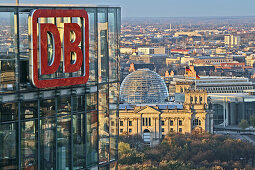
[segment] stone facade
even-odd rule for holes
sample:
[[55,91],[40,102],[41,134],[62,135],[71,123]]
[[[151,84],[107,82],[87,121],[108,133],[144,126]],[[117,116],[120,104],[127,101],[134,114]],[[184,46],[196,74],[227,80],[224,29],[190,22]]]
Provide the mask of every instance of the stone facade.
[[119,135],[141,135],[145,142],[152,144],[156,144],[166,135],[170,133],[191,133],[195,131],[199,133],[207,131],[208,132],[212,132],[213,126],[213,118],[211,112],[207,110],[207,95],[206,91],[200,90],[185,90],[185,102],[181,106],[183,107],[176,107],[179,105],[174,103],[167,105],[162,105],[158,104],[142,105],[134,105],[128,108],[126,107],[119,110]]

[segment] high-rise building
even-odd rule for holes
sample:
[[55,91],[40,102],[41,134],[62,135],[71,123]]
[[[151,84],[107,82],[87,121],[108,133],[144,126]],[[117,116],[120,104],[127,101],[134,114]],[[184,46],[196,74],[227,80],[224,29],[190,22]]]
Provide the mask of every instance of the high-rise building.
[[117,155],[118,124],[119,58],[120,11],[119,7],[57,5],[22,5],[18,6],[2,5],[0,9],[0,33],[1,39],[0,50],[0,169],[97,169],[101,168],[108,169],[116,169]]
[[229,47],[240,46],[241,44],[241,40],[240,36],[232,35],[225,35],[224,37],[224,41],[225,45]]

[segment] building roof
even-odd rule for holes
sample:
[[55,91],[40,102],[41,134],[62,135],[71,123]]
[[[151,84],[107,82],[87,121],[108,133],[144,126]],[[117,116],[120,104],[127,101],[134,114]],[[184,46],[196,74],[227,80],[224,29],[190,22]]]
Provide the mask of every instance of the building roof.
[[133,72],[126,77],[123,81],[120,88],[120,99],[123,103],[136,104],[161,104],[166,103],[167,100],[169,95],[166,85],[164,81],[159,74],[148,69],[138,69],[137,71]]

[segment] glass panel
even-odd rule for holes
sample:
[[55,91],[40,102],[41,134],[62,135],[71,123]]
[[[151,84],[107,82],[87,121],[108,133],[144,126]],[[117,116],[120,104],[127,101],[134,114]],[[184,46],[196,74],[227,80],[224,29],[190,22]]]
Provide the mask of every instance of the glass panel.
[[116,105],[110,105],[113,104],[118,104],[119,94],[119,83],[112,83],[110,84],[109,85],[109,97],[110,109],[116,109]]
[[16,66],[15,61],[16,56],[15,51],[16,51],[15,44],[16,46],[15,40],[16,30],[15,32],[16,23],[15,23],[17,16],[13,14],[15,13],[13,12],[2,12],[0,13],[1,17],[1,23],[0,27],[2,32],[0,36],[0,52],[1,50],[0,59],[0,93],[15,90],[16,81],[15,70]]
[[108,27],[107,18],[106,9],[102,8],[98,10],[98,81],[99,83],[103,82],[107,82],[108,78],[108,47],[107,43],[108,37]]
[[109,39],[109,45],[108,43],[109,51],[109,81],[116,81],[117,79],[117,48],[118,50],[117,43],[117,32],[116,19],[116,9],[112,8],[109,8],[108,11],[108,23],[109,35],[108,33]]
[[119,87],[118,83],[113,83],[109,85],[109,100],[110,118],[110,160],[115,160],[117,157],[117,146],[118,140],[117,142],[118,132],[118,118],[117,113],[118,103]]
[[18,169],[18,150],[17,146],[18,142],[18,125],[17,123],[14,123],[10,124],[0,124],[0,166],[3,169]]
[[58,115],[63,114],[70,114],[71,110],[71,97],[58,97],[57,103],[58,103],[57,109],[58,111]]
[[79,113],[73,115],[73,163],[74,169],[84,169],[85,167],[85,133],[85,122],[84,115]]
[[22,122],[21,125],[21,168],[28,169],[37,169],[37,143],[36,145],[37,135],[36,130],[35,130],[37,126],[37,121],[28,121],[26,122]]
[[41,100],[40,105],[40,116],[42,117],[51,116],[55,115],[56,111],[55,110],[55,100],[53,99],[49,99],[47,100]]
[[37,105],[38,107],[37,101],[31,101],[29,102],[21,102],[21,119],[24,119],[37,118],[38,109]]
[[109,165],[104,165],[106,166],[99,167],[99,170],[109,170]]
[[97,159],[98,155],[98,151],[97,146],[98,142],[97,133],[98,120],[97,107],[97,94],[95,93],[90,93],[92,94],[87,94],[86,104],[87,122],[87,127],[86,142],[87,140],[86,152],[87,166],[91,166],[96,164],[98,161]]
[[114,170],[118,169],[117,166],[117,162],[112,162],[110,165],[110,170]]
[[58,124],[57,129],[57,165],[58,169],[62,169],[67,170],[71,168],[71,115],[66,115],[68,116],[58,117],[57,124]]
[[85,96],[74,96],[73,99],[73,111],[76,112],[76,111],[81,112],[85,111]]
[[109,150],[109,115],[108,100],[107,102],[108,96],[108,85],[101,85],[99,88],[99,108],[98,106],[99,114],[99,138],[100,136],[99,143],[99,162],[107,162],[109,157],[108,158]]
[[26,54],[26,57],[30,57],[28,55],[29,50],[29,46],[28,31],[28,19],[29,13],[27,12],[20,12],[19,15],[19,36],[20,40],[19,38],[20,46],[20,51],[22,54]]
[[110,110],[110,123],[111,121],[110,126],[110,160],[115,160],[117,157],[117,153],[118,153],[117,148],[117,144],[118,140],[117,142],[118,132],[118,128],[117,121],[118,123],[117,115],[117,111],[115,110]]
[[97,63],[96,48],[96,39],[95,28],[96,30],[95,24],[96,14],[95,9],[87,9],[88,16],[89,20],[89,58],[90,62],[89,66],[90,70],[89,77],[89,82],[88,80],[87,84],[95,84],[96,82],[96,75],[97,71],[96,68]]
[[34,88],[32,87],[28,78],[29,76],[29,36],[30,36],[28,32],[28,18],[29,12],[20,12],[19,15],[19,33],[20,57],[20,90],[26,90]]
[[17,120],[18,118],[18,108],[16,103],[3,103],[5,104],[0,104],[0,122],[13,121]]
[[40,168],[43,169],[57,169],[55,168],[56,160],[56,155],[55,150],[56,146],[55,143],[56,131],[55,122],[55,118],[50,118],[48,119],[44,119],[40,120]]

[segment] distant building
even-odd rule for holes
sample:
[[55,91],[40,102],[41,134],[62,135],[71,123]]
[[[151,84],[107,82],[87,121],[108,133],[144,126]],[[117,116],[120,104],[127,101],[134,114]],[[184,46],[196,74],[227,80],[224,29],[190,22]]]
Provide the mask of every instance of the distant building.
[[207,131],[208,132],[213,132],[213,117],[212,113],[208,110],[207,99],[207,95],[206,91],[196,90],[189,90],[185,92],[185,102],[182,104],[171,103],[165,104],[121,104],[119,110],[119,135],[141,135],[144,141],[152,145],[158,144],[162,138],[166,135],[170,133],[199,133]]
[[138,50],[138,54],[145,54],[143,55],[150,54],[165,54],[165,47],[139,47]]
[[[146,69],[138,70],[128,75],[122,83],[120,89],[120,97],[121,103],[119,110],[119,135],[141,135],[144,141],[151,145],[158,144],[163,137],[168,134],[173,132],[180,133],[190,133],[195,132],[200,133],[205,131],[212,132],[213,126],[213,117],[211,113],[208,109],[207,98],[207,93],[203,90],[185,90],[185,96],[182,103],[170,102],[167,101],[168,96],[168,90],[162,78],[156,73]],[[169,77],[174,75],[173,71],[171,74],[165,73]]]
[[224,39],[225,46],[231,47],[240,46],[241,44],[241,40],[240,36],[232,35],[226,35],[225,34]]
[[202,35],[197,32],[176,32],[174,35],[174,37],[184,36],[193,37],[193,36],[197,37],[201,37]]
[[138,51],[134,48],[132,48],[124,47],[126,48],[122,47],[120,49],[120,53],[123,54],[132,54],[136,52]]
[[[186,80],[184,76],[175,76],[172,81],[170,85],[176,87],[177,84],[181,82],[193,82],[194,86],[196,86],[197,89],[206,90],[208,94],[213,93],[243,93],[247,90],[253,90],[253,83],[249,81],[249,79],[248,78],[238,77],[226,77],[206,76],[200,76],[200,78],[201,79],[197,80],[190,78],[186,78]],[[168,87],[172,89],[174,88]]]
[[246,57],[245,60],[246,65],[248,66],[252,66],[253,67],[255,60],[255,54],[251,54],[251,55]]
[[250,116],[255,113],[255,99],[254,90],[246,90],[247,93],[231,94],[210,94],[210,95],[212,106],[214,121],[214,125],[221,125],[221,127],[225,127],[231,125],[231,126],[235,126],[239,124],[242,119],[244,119],[248,121],[250,121]]
[[220,65],[222,63],[229,63],[233,62],[233,58],[231,57],[218,57],[202,56],[198,56],[200,57],[195,57],[194,60],[194,65]]

